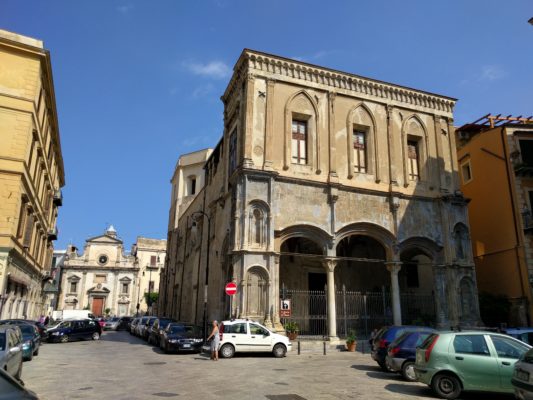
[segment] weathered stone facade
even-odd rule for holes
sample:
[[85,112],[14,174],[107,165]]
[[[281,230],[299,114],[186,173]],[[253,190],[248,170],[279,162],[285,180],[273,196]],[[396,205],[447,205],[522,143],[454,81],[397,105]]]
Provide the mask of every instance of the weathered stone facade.
[[[439,326],[476,324],[479,319],[476,284],[469,238],[466,201],[458,190],[453,121],[453,99],[245,49],[234,68],[234,73],[224,94],[224,135],[205,164],[205,185],[178,218],[174,209],[169,218],[179,223],[169,227],[167,264],[161,282],[160,313],[198,323],[204,319],[219,319],[234,316],[258,319],[281,331],[280,300],[286,289],[294,293],[320,291],[325,294],[327,309],[320,310],[306,301],[294,305],[293,313],[302,316],[300,328],[314,334],[312,315],[318,313],[327,318],[327,334],[333,341],[337,336],[339,290],[354,293],[381,293],[391,303],[380,312],[391,316],[391,322],[400,323],[412,305],[406,296],[435,299],[431,322]],[[224,286],[229,280],[238,283],[238,292],[232,302],[224,293]]]

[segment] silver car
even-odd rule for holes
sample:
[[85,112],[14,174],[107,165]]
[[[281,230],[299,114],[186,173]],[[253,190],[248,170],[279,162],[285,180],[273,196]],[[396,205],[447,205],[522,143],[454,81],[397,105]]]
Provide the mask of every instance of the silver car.
[[516,398],[522,400],[533,400],[533,349],[531,349],[522,356],[519,361],[515,364],[513,376],[511,382],[514,388]]
[[22,363],[23,359],[22,346],[22,335],[18,326],[12,325],[0,325],[0,368],[4,370],[17,379],[20,379],[22,371]]

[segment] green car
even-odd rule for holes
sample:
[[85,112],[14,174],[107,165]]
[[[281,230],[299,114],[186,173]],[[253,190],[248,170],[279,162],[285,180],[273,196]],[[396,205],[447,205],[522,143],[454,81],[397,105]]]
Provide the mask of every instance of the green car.
[[509,393],[515,393],[511,381],[513,375],[514,365],[518,360],[531,346],[509,336],[495,333],[475,331],[466,331],[462,332],[440,332],[430,335],[416,351],[415,373],[418,381],[429,385],[438,396],[445,399],[456,399],[464,391],[483,391]]

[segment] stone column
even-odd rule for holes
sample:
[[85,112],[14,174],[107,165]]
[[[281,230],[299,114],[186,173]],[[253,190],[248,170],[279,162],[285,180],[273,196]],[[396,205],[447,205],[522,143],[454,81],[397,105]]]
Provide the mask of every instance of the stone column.
[[330,258],[326,258],[323,262],[323,264],[327,272],[327,312],[328,334],[330,342],[335,342],[339,340],[337,336],[336,325],[336,307],[335,284],[335,280],[334,271],[337,264],[336,260]]
[[244,143],[242,147],[243,151],[243,166],[246,168],[251,168],[254,166],[252,158],[253,125],[253,108],[255,85],[255,77],[250,73],[246,78],[245,94],[244,95],[245,107],[244,120],[242,124],[242,130],[243,134],[242,139]]
[[271,79],[267,79],[266,84],[267,84],[266,95],[267,97],[266,102],[266,106],[265,135],[265,139],[264,146],[265,150],[264,163],[263,168],[266,170],[273,170],[273,154],[274,130],[273,126],[274,122],[274,98],[275,80]]
[[394,325],[402,325],[401,311],[400,292],[398,278],[398,274],[401,268],[401,262],[394,261],[392,262],[386,263],[387,269],[391,275],[391,287],[393,315],[393,319]]
[[[390,105],[386,105],[387,123],[387,130],[388,152],[389,174],[389,182],[391,186],[398,186],[397,177],[397,172],[396,159],[394,151],[395,151],[393,129],[393,117],[394,107]],[[377,130],[377,127],[373,128]]]
[[329,182],[338,182],[337,166],[336,147],[335,122],[335,106],[336,92],[329,92],[328,95],[328,134],[329,152],[328,156],[329,164]]

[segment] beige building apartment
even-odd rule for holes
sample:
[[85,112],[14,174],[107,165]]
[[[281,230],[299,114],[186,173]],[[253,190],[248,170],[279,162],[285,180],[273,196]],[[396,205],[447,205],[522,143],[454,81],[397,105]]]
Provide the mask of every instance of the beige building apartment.
[[159,293],[159,288],[160,276],[165,264],[166,252],[166,240],[154,239],[142,237],[137,237],[136,243],[132,247],[131,255],[135,257],[136,266],[139,270],[138,275],[138,279],[139,285],[137,286],[139,303],[139,307],[138,312],[145,314],[145,313],[154,314],[157,310],[153,307],[158,303],[152,304],[150,298],[146,296],[149,293]]
[[[203,325],[208,320],[238,317],[255,319],[280,332],[287,321],[297,323],[301,335],[328,337],[332,342],[355,328],[361,337],[383,324],[422,323],[441,327],[477,325],[479,318],[476,278],[468,228],[467,201],[459,190],[453,121],[455,99],[247,49],[243,50],[222,98],[224,105],[223,136],[213,151],[205,151],[204,185],[196,185],[194,198],[180,208],[176,206],[176,193],[182,193],[189,182],[177,169],[187,170],[186,162],[179,163],[174,175],[167,251],[169,255],[160,286],[160,314]],[[223,287],[229,282],[237,283],[237,295],[229,297]]]
[[65,178],[52,74],[50,52],[45,49],[42,41],[2,30],[0,30],[0,318],[35,318],[48,309],[42,289],[47,280],[53,251],[53,240],[57,239],[56,222],[59,208],[62,204],[61,188],[65,185]]

